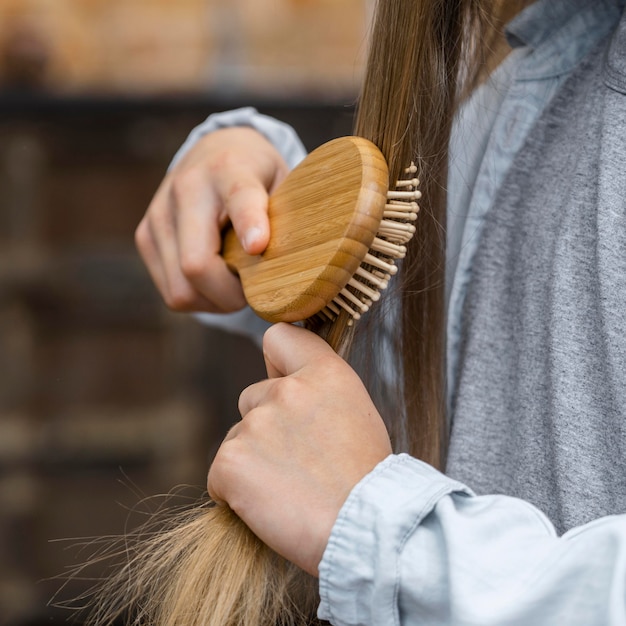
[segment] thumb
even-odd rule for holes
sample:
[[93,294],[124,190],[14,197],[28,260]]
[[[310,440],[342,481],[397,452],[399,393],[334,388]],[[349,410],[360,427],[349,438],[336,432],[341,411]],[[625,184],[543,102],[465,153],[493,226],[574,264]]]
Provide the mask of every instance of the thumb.
[[269,378],[287,376],[301,369],[314,359],[326,356],[339,358],[329,345],[317,335],[311,331],[286,323],[278,323],[269,328],[266,332],[263,339],[263,353]]

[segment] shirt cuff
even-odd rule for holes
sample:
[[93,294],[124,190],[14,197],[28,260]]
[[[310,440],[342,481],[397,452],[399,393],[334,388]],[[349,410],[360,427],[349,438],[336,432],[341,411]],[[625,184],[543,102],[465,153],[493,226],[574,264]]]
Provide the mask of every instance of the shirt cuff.
[[194,128],[186,140],[175,155],[170,165],[170,169],[175,166],[192,147],[204,136],[219,129],[240,126],[245,126],[253,128],[263,135],[278,150],[290,169],[294,168],[306,155],[306,150],[294,129],[287,124],[271,117],[260,114],[254,107],[246,107],[238,109],[212,114],[201,124]]
[[344,504],[335,523],[319,568],[319,586],[321,602],[318,611],[318,618],[331,621],[337,626],[360,623],[359,616],[370,614],[396,612],[399,575],[398,570],[400,555],[405,542],[442,497],[454,492],[473,495],[472,491],[462,484],[448,478],[430,466],[406,454],[389,456],[357,484]]
[[264,334],[271,324],[256,315],[250,307],[245,308],[232,313],[195,313],[194,316],[197,320],[206,325],[213,328],[217,328],[233,334],[241,335],[250,338],[260,349],[262,346],[262,342]]

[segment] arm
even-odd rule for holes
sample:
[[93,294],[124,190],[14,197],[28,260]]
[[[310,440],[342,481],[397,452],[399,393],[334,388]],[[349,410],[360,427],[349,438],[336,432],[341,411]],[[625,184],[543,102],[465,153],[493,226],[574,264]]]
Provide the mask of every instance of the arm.
[[216,500],[227,502],[263,541],[290,560],[320,578],[320,616],[337,626],[376,625],[466,625],[626,624],[626,516],[606,517],[559,537],[543,514],[526,502],[505,496],[475,496],[468,488],[407,455],[394,456],[381,419],[356,374],[321,339],[303,329],[281,324],[272,327],[263,340],[269,379],[246,389],[239,400],[242,419],[231,431],[221,447],[209,472],[208,490]]
[[320,566],[321,616],[338,626],[357,624],[499,625],[504,624],[534,625],[553,624],[626,624],[626,516],[605,517],[558,537],[544,515],[525,501],[503,496],[474,496],[468,489],[413,458],[403,455],[386,459],[353,490],[337,519]]

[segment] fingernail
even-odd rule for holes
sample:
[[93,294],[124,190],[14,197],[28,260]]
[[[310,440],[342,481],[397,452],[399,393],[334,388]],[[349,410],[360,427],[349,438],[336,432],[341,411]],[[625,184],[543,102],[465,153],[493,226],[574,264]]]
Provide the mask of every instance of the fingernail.
[[258,241],[262,234],[261,228],[256,227],[251,227],[244,236],[244,242],[243,240],[244,249],[248,252],[253,248]]

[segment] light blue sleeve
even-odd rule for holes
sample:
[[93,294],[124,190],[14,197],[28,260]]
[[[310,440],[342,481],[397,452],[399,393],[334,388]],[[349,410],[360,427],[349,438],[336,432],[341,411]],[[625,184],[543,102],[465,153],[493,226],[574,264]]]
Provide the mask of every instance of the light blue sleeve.
[[548,519],[528,502],[505,496],[476,496],[469,489],[408,455],[389,456],[355,487],[342,509],[334,527],[320,567],[320,604],[318,615],[335,626],[490,625],[540,626],[561,624],[586,626],[626,624],[626,516],[604,517],[558,537]]
[[253,107],[245,107],[210,115],[203,123],[193,129],[173,158],[170,169],[177,164],[184,155],[204,136],[219,129],[240,126],[252,127],[266,137],[280,153],[291,170],[306,156],[306,150],[294,129],[287,124],[269,116],[261,114]]
[[[170,165],[170,169],[176,165],[182,158],[202,137],[218,129],[239,126],[247,126],[255,129],[267,138],[279,152],[291,170],[306,156],[306,149],[292,127],[271,117],[261,114],[252,107],[246,107],[210,115],[204,122],[192,130],[189,136],[175,155]],[[195,315],[201,322],[214,327],[218,327],[231,332],[248,336],[260,346],[263,334],[270,324],[259,318],[249,307],[235,313],[229,314],[220,314],[202,313]]]

